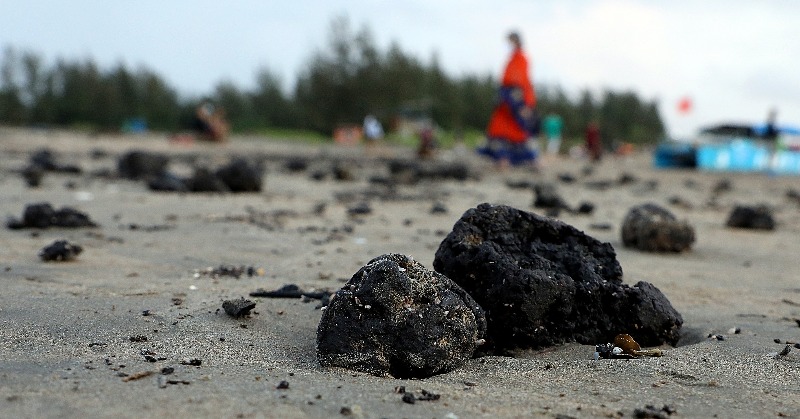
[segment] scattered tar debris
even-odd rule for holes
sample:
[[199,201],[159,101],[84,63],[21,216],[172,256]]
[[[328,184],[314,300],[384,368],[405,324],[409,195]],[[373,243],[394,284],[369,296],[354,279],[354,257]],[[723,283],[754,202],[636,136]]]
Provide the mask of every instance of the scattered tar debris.
[[631,208],[624,219],[621,231],[623,246],[636,248],[640,250],[652,252],[681,252],[690,249],[695,240],[695,232],[693,227],[684,221],[679,221],[669,210],[652,203],[648,203]]
[[53,227],[71,228],[92,227],[97,227],[98,225],[90,220],[89,216],[81,212],[70,207],[62,207],[61,209],[55,210],[50,203],[45,203],[27,204],[21,220],[11,218],[7,223],[7,228],[12,229],[36,228],[43,229]]
[[447,208],[444,204],[440,202],[435,202],[432,206],[429,212],[432,214],[444,214],[448,213],[448,209]]
[[202,360],[195,358],[188,358],[186,359],[185,359],[180,362],[182,365],[197,366],[201,366],[202,364]]
[[505,183],[506,186],[511,189],[533,189],[534,183],[528,180],[507,180]]
[[248,294],[252,297],[283,298],[305,298],[317,300],[322,300],[330,298],[331,292],[326,290],[318,291],[305,291],[295,284],[287,284],[278,289],[270,291],[262,289],[258,289]]
[[777,354],[780,356],[787,356],[791,352],[792,346],[787,344],[783,349],[782,351]]
[[284,381],[280,381],[278,385],[277,384],[276,389],[282,390],[289,389],[290,387],[290,385],[288,381],[282,380]]
[[419,391],[419,394],[415,394],[411,392],[407,392],[404,387],[400,386],[400,392],[397,387],[394,392],[402,394],[402,402],[409,404],[414,404],[418,401],[435,401],[439,400],[441,396],[437,394],[429,392],[423,389]]
[[144,371],[125,376],[121,381],[126,382],[138,380],[152,375],[156,373],[153,371]]
[[251,310],[256,307],[256,303],[246,299],[242,297],[236,300],[225,300],[222,305],[223,309],[228,315],[232,317],[237,318],[250,315]]
[[368,202],[362,202],[348,208],[347,211],[348,215],[354,216],[359,215],[366,215],[372,213],[372,208]]
[[26,182],[27,186],[33,188],[39,187],[44,176],[45,172],[40,166],[36,165],[29,165],[23,169],[21,173]]
[[237,279],[241,278],[245,273],[248,277],[259,276],[263,276],[266,271],[262,268],[258,267],[239,265],[241,266],[229,265],[221,265],[217,267],[209,267],[199,270],[195,270],[193,276],[197,278],[204,276],[210,277],[215,279],[222,277],[233,277]]
[[130,336],[129,339],[130,342],[134,342],[138,343],[143,342],[147,342],[148,340],[147,336],[143,335],[137,335],[135,336]]
[[78,174],[84,172],[81,168],[75,165],[70,165],[60,164],[57,160],[55,154],[52,150],[45,148],[33,153],[29,161],[30,167],[37,167],[49,172],[56,172]]
[[135,150],[123,154],[118,160],[117,168],[119,176],[128,179],[136,180],[143,179],[147,179],[158,176],[165,171],[169,161],[169,157],[164,154]]
[[76,259],[77,257],[83,250],[81,246],[76,244],[72,244],[65,240],[58,240],[47,246],[40,251],[38,255],[44,261],[70,261]]
[[174,367],[163,367],[160,372],[163,375],[168,375],[172,374],[175,370]]
[[440,395],[438,394],[432,393],[427,391],[423,389],[422,391],[421,389],[421,395],[417,396],[417,400],[422,401],[435,401],[440,399]]
[[346,416],[352,416],[353,414],[353,410],[349,407],[341,407],[340,412],[341,415]]
[[651,419],[665,419],[669,416],[676,412],[676,410],[668,405],[658,408],[652,405],[647,405],[643,408],[636,408],[634,411],[634,418]]
[[555,185],[547,183],[543,183],[534,185],[535,200],[534,198],[533,206],[537,208],[542,208],[556,210],[565,209],[569,209],[569,207],[557,191],[557,189]]
[[741,332],[741,328],[739,327],[733,327],[728,330],[729,335],[730,334],[740,334]]
[[264,169],[259,165],[255,164],[244,158],[234,158],[226,165],[220,168],[216,171],[216,175],[227,187],[231,192],[260,192],[262,189],[262,182]]
[[724,341],[726,340],[725,336],[721,334],[708,334],[708,338],[713,340]]
[[570,173],[564,172],[565,173],[560,173],[556,176],[561,182],[569,184],[573,183],[577,180],[576,179],[574,175]]
[[727,227],[763,230],[774,230],[776,224],[771,211],[766,205],[752,206],[746,206],[738,205],[731,212],[726,222]]
[[175,228],[175,225],[166,224],[144,225],[134,224],[136,223],[132,223],[127,226],[127,229],[133,231],[156,232],[170,230]]

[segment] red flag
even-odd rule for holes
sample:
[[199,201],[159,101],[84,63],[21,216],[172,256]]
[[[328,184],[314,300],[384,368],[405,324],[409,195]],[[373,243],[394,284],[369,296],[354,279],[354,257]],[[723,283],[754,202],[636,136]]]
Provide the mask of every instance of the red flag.
[[686,96],[679,100],[677,105],[677,109],[680,114],[687,114],[691,112],[693,105],[692,100],[690,97]]

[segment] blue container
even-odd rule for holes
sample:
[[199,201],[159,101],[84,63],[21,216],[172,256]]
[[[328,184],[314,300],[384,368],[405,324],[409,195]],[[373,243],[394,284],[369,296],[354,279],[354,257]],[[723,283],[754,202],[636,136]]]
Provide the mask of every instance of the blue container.
[[800,152],[794,151],[779,151],[774,154],[771,163],[771,171],[777,174],[791,174],[796,175],[800,174]]
[[689,168],[696,167],[697,163],[697,159],[696,155],[697,151],[691,144],[673,143],[660,143],[654,152],[653,157],[653,163],[656,168]]
[[697,161],[698,167],[705,170],[724,171],[763,171],[769,169],[771,157],[768,147],[759,145],[750,140],[740,139],[735,139],[725,144],[717,145],[703,145],[698,148],[697,157]]

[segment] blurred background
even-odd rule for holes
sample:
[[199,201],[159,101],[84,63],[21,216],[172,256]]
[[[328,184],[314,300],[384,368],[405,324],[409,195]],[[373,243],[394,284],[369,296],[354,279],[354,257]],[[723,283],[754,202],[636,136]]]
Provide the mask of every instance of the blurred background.
[[360,124],[366,115],[375,115],[393,136],[402,139],[404,126],[432,122],[449,136],[459,135],[473,142],[481,137],[495,100],[498,80],[509,53],[505,35],[511,30],[520,31],[530,61],[541,114],[556,112],[564,118],[564,137],[581,137],[588,121],[601,120],[604,137],[639,144],[692,135],[701,126],[727,122],[761,123],[774,108],[779,122],[800,122],[800,3],[787,0],[746,1],[730,0],[652,2],[641,0],[475,1],[380,1],[360,0],[294,1],[163,1],[112,2],[77,0],[62,3],[1,0],[0,17],[0,125],[66,127],[105,131],[145,129],[174,132],[188,124],[198,104],[209,99],[224,108],[234,132],[326,138],[341,124]]

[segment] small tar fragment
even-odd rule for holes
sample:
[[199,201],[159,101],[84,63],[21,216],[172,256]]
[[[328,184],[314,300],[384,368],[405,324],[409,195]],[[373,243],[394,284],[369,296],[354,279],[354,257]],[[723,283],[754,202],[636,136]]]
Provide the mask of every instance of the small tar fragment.
[[304,297],[312,299],[322,299],[330,296],[332,294],[328,291],[310,292],[305,291],[295,284],[288,284],[278,289],[270,291],[262,289],[258,289],[248,294],[252,297],[286,298],[299,298]]
[[78,245],[70,243],[65,240],[58,240],[47,246],[40,251],[38,255],[44,261],[70,261],[76,259],[79,254],[83,251],[82,247]]
[[141,379],[149,376],[154,374],[154,371],[145,371],[137,373],[126,376],[122,379],[122,381],[127,382]]
[[782,351],[777,355],[781,356],[787,356],[791,351],[791,345],[786,345]]
[[242,297],[236,300],[227,300],[223,302],[222,306],[224,310],[228,315],[232,317],[237,318],[249,315],[251,310],[256,307],[256,303],[249,300],[247,300]]
[[191,359],[185,359],[181,361],[182,366],[183,365],[196,366],[201,366],[202,364],[202,360],[195,358]]
[[282,390],[287,389],[289,389],[289,382],[284,380],[283,379],[276,387],[276,389]]

